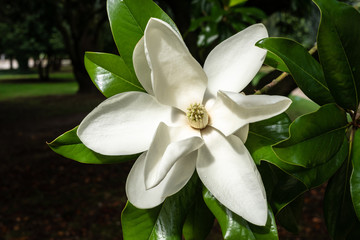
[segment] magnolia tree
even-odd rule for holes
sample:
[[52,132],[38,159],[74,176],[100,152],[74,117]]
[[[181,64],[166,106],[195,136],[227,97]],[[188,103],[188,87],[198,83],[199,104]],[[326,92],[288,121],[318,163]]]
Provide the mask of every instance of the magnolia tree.
[[[313,0],[320,10],[321,17],[316,46],[319,55],[320,63],[300,43],[284,38],[269,38],[265,27],[261,24],[253,25],[222,42],[212,50],[202,67],[190,54],[174,22],[152,0],[108,0],[107,8],[113,36],[120,55],[89,52],[85,54],[85,66],[94,84],[108,98],[90,113],[78,126],[60,136],[49,144],[54,151],[68,158],[84,163],[99,164],[118,163],[136,159],[127,179],[126,190],[128,201],[122,215],[123,238],[131,239],[204,239],[211,230],[215,217],[220,225],[224,239],[278,239],[275,217],[286,228],[292,230],[298,197],[308,190],[328,181],[324,202],[324,217],[330,234],[334,239],[359,238],[360,234],[360,122],[359,104],[360,86],[360,14],[353,7],[333,0]],[[286,74],[291,74],[299,88],[312,100],[311,110],[302,108],[292,122],[285,111],[300,105],[286,97],[264,95],[268,89],[277,84]],[[285,73],[252,96],[240,93],[253,79],[264,62]]]

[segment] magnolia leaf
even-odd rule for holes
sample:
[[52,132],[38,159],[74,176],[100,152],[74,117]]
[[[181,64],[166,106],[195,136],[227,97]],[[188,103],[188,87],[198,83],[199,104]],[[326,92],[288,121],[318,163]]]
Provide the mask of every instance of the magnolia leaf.
[[194,203],[193,200],[197,193],[201,192],[202,185],[196,173],[195,173],[184,188],[176,194],[165,199],[164,204],[152,209],[139,209],[135,207],[129,202],[127,204],[122,213],[121,219],[123,232],[123,240],[153,240],[157,239],[182,240],[182,232],[183,224]]
[[263,161],[259,167],[260,172],[264,183],[268,200],[275,214],[277,214],[289,204],[297,198],[307,190],[307,187],[301,181],[287,173],[282,170],[276,166],[268,162]]
[[360,100],[360,43],[360,28],[354,26],[360,23],[360,13],[355,9],[349,5],[335,0],[313,0],[319,8],[321,13],[321,20],[318,33],[317,41],[320,61],[324,71],[326,82],[333,97],[340,106],[346,109],[356,110]]
[[325,163],[312,168],[292,168],[291,170],[287,169],[285,171],[289,172],[293,176],[303,182],[307,187],[309,189],[319,186],[327,181],[331,177],[335,174],[335,173],[342,165],[348,154],[348,147],[349,145],[347,139],[345,138],[342,145],[339,150],[330,160]]
[[283,72],[289,72],[289,70],[285,63],[284,63],[282,59],[273,53],[269,51],[268,50],[264,63],[265,64]]
[[196,193],[196,198],[194,199],[194,203],[192,207],[189,212],[183,227],[183,234],[186,240],[198,240],[205,239],[211,230],[213,226],[214,221],[214,217],[213,215],[206,205],[202,196],[201,189]]
[[86,69],[91,79],[95,85],[106,97],[110,97],[114,95],[122,92],[131,91],[145,91],[141,85],[137,79],[134,73],[130,71],[130,70],[121,57],[113,54],[102,53],[86,52],[84,61]]
[[337,153],[343,143],[343,141],[345,134],[345,129],[347,125],[347,120],[345,112],[339,108],[334,104],[328,104],[321,107],[318,111],[304,115],[296,119],[290,126],[290,137],[287,139],[273,146],[273,149],[277,156],[283,161],[287,163],[308,168],[317,166],[325,163],[331,159],[335,153]]
[[134,72],[132,57],[133,51],[139,40],[143,37],[146,26],[150,18],[157,18],[169,23],[176,31],[177,29],[175,24],[168,15],[151,0],[107,0],[107,10],[111,28],[115,43],[119,52],[127,66]]
[[298,117],[304,115],[308,113],[317,111],[318,110],[320,106],[314,102],[312,101],[299,96],[291,95],[287,96],[292,100],[292,104],[290,106],[286,111],[286,113],[289,117],[291,120],[295,120]]
[[266,225],[262,227],[254,225],[248,222],[239,216],[228,209],[223,205],[204,187],[203,193],[203,197],[205,202],[209,208],[215,216],[219,223],[222,231],[223,236],[225,240],[236,240],[240,239],[257,240],[265,240],[278,239],[277,227],[276,225],[275,218],[270,207],[269,206],[268,213],[268,217]]
[[301,218],[302,211],[302,207],[304,202],[304,194],[302,194],[289,204],[282,209],[281,210],[276,216],[277,220],[280,224],[283,227],[290,232],[294,233],[298,233],[299,229],[299,225]]
[[324,199],[324,216],[328,231],[333,240],[348,239],[360,239],[360,223],[355,214],[351,199],[350,192],[349,180],[352,169],[351,165],[350,160],[346,160],[337,172],[330,180],[327,186]]
[[81,142],[76,133],[78,127],[77,127],[63,134],[50,143],[48,143],[49,147],[55,152],[65,157],[82,163],[93,164],[102,164],[119,163],[135,159],[139,156],[137,155],[115,156],[108,156],[102,155],[93,151],[89,149]]
[[350,189],[353,205],[358,218],[360,219],[360,131],[358,128],[354,134],[352,145],[351,159],[353,168],[353,169],[350,180]]
[[327,86],[321,66],[308,52],[302,45],[292,40],[284,38],[267,38],[259,41],[256,45],[266,49],[279,57],[284,62],[299,88],[311,99],[315,102],[321,105],[328,103],[334,102]]
[[[260,171],[265,163],[260,161],[266,161],[276,166],[288,174],[291,175],[303,183],[309,189],[320,185],[330,178],[342,164],[347,155],[348,143],[346,137],[343,141],[343,143],[339,151],[327,162],[312,168],[306,168],[299,166],[290,164],[283,161],[278,158],[272,149],[272,145],[288,137],[288,129],[290,122],[285,113],[273,118],[259,122],[250,124],[250,128],[246,145],[254,160],[257,164],[261,163],[260,167]],[[274,171],[270,169],[264,171],[262,175],[264,177],[268,175],[267,171]],[[274,176],[270,176],[270,182]],[[289,177],[285,177],[287,180]],[[269,192],[268,188],[266,192]]]

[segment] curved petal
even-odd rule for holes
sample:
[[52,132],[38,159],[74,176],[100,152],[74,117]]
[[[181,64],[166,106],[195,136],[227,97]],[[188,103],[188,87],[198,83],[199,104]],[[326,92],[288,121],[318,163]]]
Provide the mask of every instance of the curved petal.
[[245,143],[247,139],[249,131],[249,124],[246,124],[235,132],[234,131],[234,135],[241,139],[242,142]]
[[203,136],[205,144],[198,151],[198,157],[196,167],[199,176],[203,183],[214,196],[224,205],[229,209],[251,223],[258,225],[265,225],[267,220],[267,204],[265,190],[261,178],[254,162],[249,153],[240,139],[233,135],[225,137],[215,130],[210,127],[205,130]]
[[183,41],[169,25],[161,20],[152,18],[150,19],[145,31],[145,51],[147,51],[148,62],[152,72],[153,89],[156,97],[161,103],[179,108],[185,112],[188,106],[193,103],[202,103],[203,98],[207,83],[207,77],[199,64],[190,54]]
[[230,135],[246,124],[267,119],[277,115],[285,111],[290,106],[291,102],[289,98],[281,96],[257,95],[247,95],[236,93],[219,91],[214,104],[208,112],[211,117],[210,125],[219,130],[226,136]]
[[203,141],[200,135],[200,131],[194,129],[187,125],[180,127],[168,127],[165,123],[160,123],[152,143],[146,156],[145,171],[144,173],[145,177],[145,185],[147,189],[153,188],[161,182],[175,163],[182,157],[196,150],[203,145]]
[[182,112],[176,109],[161,104],[152,96],[145,93],[137,92],[125,92],[107,99],[103,102],[84,118],[78,129],[77,134],[82,142],[89,148],[94,151],[104,155],[126,155],[138,153],[148,150],[158,126],[161,121],[171,125],[177,125],[177,121],[181,124],[186,123],[186,118]]
[[126,183],[126,194],[129,200],[132,204],[138,208],[142,209],[146,209],[156,207],[164,201],[166,197],[170,196],[176,193],[184,187],[189,180],[193,174],[195,169],[195,164],[197,156],[197,151],[195,151],[178,160],[170,170],[164,179],[155,187],[147,190],[145,186],[144,172],[146,153],[143,153],[137,160],[134,164],[128,176]]
[[133,62],[136,75],[139,81],[144,88],[149,94],[154,95],[153,90],[151,78],[151,70],[149,67],[145,53],[144,41],[144,37],[142,37],[139,41],[135,47],[133,54]]
[[206,73],[209,81],[208,86],[211,93],[215,96],[218,90],[239,92],[247,86],[254,77],[261,67],[266,55],[266,51],[255,46],[256,42],[268,36],[267,30],[263,24],[255,24],[234,35],[221,43],[212,50],[208,56],[204,64],[204,70]]

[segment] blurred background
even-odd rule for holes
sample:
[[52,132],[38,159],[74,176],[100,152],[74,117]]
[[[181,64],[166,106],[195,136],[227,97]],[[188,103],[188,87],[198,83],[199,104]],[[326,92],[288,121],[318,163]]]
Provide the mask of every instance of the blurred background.
[[[83,61],[85,51],[96,51],[118,54],[112,38],[106,11],[106,0],[0,0],[0,200],[0,239],[9,240],[58,239],[122,239],[120,214],[125,204],[124,184],[132,162],[116,165],[105,165],[97,166],[81,164],[54,154],[46,144],[64,132],[78,125],[85,115],[104,99],[92,83],[85,70]],[[223,40],[252,24],[260,22],[265,24],[271,36],[282,36],[294,39],[310,49],[316,41],[316,35],[319,22],[319,11],[310,0],[184,0],[180,1],[158,0],[156,2],[176,23],[193,55],[202,64],[210,50]],[[299,228],[291,230],[297,232],[297,236],[282,228],[279,228],[280,239],[328,239],[322,216],[321,203],[323,188],[319,187],[306,193],[304,200],[304,212],[300,217]],[[255,89],[259,89],[280,73],[265,66],[246,91],[251,94]],[[288,95],[296,86],[290,77],[270,93]],[[216,224],[209,239],[221,239],[220,228]],[[347,0],[346,2],[359,9],[360,0]]]

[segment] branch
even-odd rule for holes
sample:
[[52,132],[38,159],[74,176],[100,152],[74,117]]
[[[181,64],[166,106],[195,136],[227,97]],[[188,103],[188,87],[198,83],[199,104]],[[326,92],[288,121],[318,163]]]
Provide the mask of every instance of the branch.
[[[263,94],[267,92],[273,87],[283,80],[284,79],[290,74],[286,72],[284,72],[279,75],[279,76],[259,90],[258,90],[253,94],[258,95]],[[313,55],[317,50],[317,45],[315,42],[315,45],[308,51],[310,55]]]

